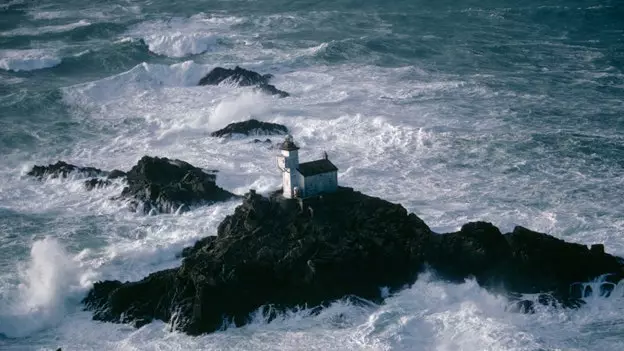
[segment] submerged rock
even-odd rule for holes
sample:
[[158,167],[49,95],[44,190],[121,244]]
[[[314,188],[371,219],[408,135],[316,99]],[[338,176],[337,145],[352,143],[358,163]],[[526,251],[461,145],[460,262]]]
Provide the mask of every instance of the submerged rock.
[[144,156],[126,175],[128,185],[124,188],[120,197],[133,199],[132,206],[136,209],[142,209],[146,214],[155,211],[159,213],[167,213],[185,211],[193,206],[228,200],[237,196],[221,188],[216,185],[216,174],[208,173],[201,169],[181,160]]
[[267,122],[262,122],[255,119],[251,119],[246,121],[231,123],[224,128],[211,133],[211,136],[216,137],[230,137],[235,134],[248,135],[283,135],[288,133],[288,128],[279,124]]
[[86,180],[84,183],[85,188],[90,191],[94,189],[106,187],[112,184],[109,180],[105,179],[97,178],[93,178]]
[[269,84],[269,81],[273,76],[269,74],[262,75],[256,72],[236,66],[234,69],[230,69],[219,67],[217,67],[210,71],[207,75],[200,79],[198,85],[217,85],[227,81],[242,87],[247,86],[256,86],[256,89],[264,93],[272,95],[278,95],[281,97],[286,97],[290,95],[287,92],[279,90],[274,86]]
[[[505,236],[494,226],[486,222],[467,223],[457,233],[435,234],[418,216],[408,213],[402,206],[341,187],[338,192],[302,201],[281,199],[278,195],[268,198],[249,192],[240,206],[218,226],[218,236],[205,238],[183,251],[183,262],[179,268],[156,272],[137,282],[108,281],[97,283],[84,300],[86,308],[94,311],[94,319],[115,322],[145,323],[155,319],[168,321],[175,316],[177,328],[191,334],[198,334],[218,330],[226,321],[239,326],[248,322],[249,314],[266,304],[277,310],[298,306],[320,306],[337,299],[353,296],[379,302],[384,298],[381,287],[396,291],[414,282],[425,268],[434,271],[440,278],[457,282],[473,276],[481,286],[496,292],[549,293],[538,299],[538,303],[550,303],[550,299],[562,302],[566,306],[578,306],[569,286],[580,281],[588,281],[606,273],[612,274],[613,281],[622,278],[622,264],[619,258],[576,244],[567,243],[551,236],[519,227]],[[511,310],[532,312],[534,303],[519,301]]]
[[290,96],[290,94],[284,91],[277,89],[274,85],[268,84],[261,84],[263,85],[259,85],[254,89],[257,91],[270,95],[277,95],[281,98],[284,98]]

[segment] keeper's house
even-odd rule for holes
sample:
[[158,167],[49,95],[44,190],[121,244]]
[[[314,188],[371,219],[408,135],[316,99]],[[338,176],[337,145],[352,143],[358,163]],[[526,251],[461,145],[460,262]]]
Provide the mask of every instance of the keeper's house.
[[285,140],[280,146],[280,154],[277,158],[278,168],[282,171],[283,183],[283,196],[286,198],[304,198],[313,196],[324,193],[329,193],[337,191],[338,187],[337,174],[338,169],[328,158],[327,154],[324,152],[324,158],[319,160],[299,164],[298,153],[299,148],[293,141],[292,136],[288,135]]

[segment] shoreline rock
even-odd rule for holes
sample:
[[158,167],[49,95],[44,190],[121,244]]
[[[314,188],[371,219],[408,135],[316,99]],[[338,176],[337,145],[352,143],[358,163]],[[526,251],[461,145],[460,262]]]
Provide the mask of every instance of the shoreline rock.
[[123,189],[120,198],[127,198],[132,199],[132,206],[136,209],[142,209],[145,214],[155,211],[159,213],[169,213],[187,211],[193,206],[229,200],[238,197],[216,185],[216,175],[212,173],[207,173],[201,169],[181,160],[155,157],[144,156],[126,175],[128,186]]
[[34,177],[40,180],[47,177],[53,178],[67,178],[71,173],[79,174],[85,177],[95,177],[106,176],[110,173],[94,167],[81,167],[70,164],[63,161],[58,161],[54,164],[51,164],[44,166],[35,165],[27,174],[29,176]]
[[[431,270],[442,279],[457,283],[473,276],[482,287],[494,292],[506,294],[544,293],[543,303],[558,303],[568,307],[578,306],[582,298],[570,287],[577,283],[587,281],[608,273],[612,281],[619,281],[623,276],[623,259],[606,254],[597,247],[591,249],[517,226],[512,233],[503,234],[493,224],[482,222],[467,223],[456,233],[436,234],[418,217],[401,206],[345,188],[340,188],[338,192],[300,201],[283,199],[277,194],[267,198],[250,191],[242,204],[218,226],[218,236],[204,238],[182,252],[183,260],[180,267],[153,273],[138,282],[105,281],[96,283],[83,301],[87,309],[93,311],[95,320],[142,325],[156,319],[168,322],[176,311],[176,328],[193,335],[215,331],[224,326],[224,320],[239,326],[246,324],[251,313],[268,304],[277,311],[298,306],[321,306],[332,301],[351,296],[377,302],[383,301],[382,287],[394,293],[413,283],[424,270]],[[531,312],[532,303],[519,301],[517,311]]]

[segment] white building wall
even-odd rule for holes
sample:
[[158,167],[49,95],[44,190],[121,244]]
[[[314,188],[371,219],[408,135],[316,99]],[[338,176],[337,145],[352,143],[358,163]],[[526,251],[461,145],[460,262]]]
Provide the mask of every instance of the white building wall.
[[300,181],[299,185],[301,190],[304,197],[308,197],[316,195],[320,193],[329,193],[337,191],[338,184],[337,179],[337,171],[332,171],[334,172],[329,172],[306,177],[300,176]]
[[286,198],[293,198],[293,188],[299,186],[299,174],[297,168],[299,163],[297,150],[289,151],[285,150],[281,150],[282,155],[278,161],[279,166],[285,170],[282,175],[283,177],[283,196]]

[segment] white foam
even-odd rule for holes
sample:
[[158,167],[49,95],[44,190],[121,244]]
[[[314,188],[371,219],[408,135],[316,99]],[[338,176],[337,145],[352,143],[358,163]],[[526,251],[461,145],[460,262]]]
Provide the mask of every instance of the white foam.
[[61,59],[53,50],[35,49],[26,49],[22,50],[0,50],[0,68],[9,71],[29,71],[53,67],[61,63]]
[[[54,338],[54,346],[75,347],[84,350],[96,350],[104,348],[124,349],[159,350],[165,347],[175,350],[213,350],[232,349],[255,350],[402,350],[531,350],[544,349],[593,350],[620,349],[624,343],[618,336],[623,326],[613,322],[621,319],[621,296],[613,296],[577,310],[557,310],[539,305],[535,314],[528,315],[506,312],[508,300],[487,292],[471,280],[461,284],[450,284],[439,281],[425,273],[412,287],[390,297],[380,306],[364,303],[357,305],[344,301],[335,302],[318,314],[312,314],[310,310],[302,309],[290,311],[269,323],[260,311],[252,315],[251,323],[246,326],[194,337],[171,331],[171,325],[157,321],[138,329],[123,325],[92,322],[88,313],[72,314],[72,323],[64,323],[45,332],[42,338]],[[602,333],[605,337],[591,340],[576,337],[593,331]]]

